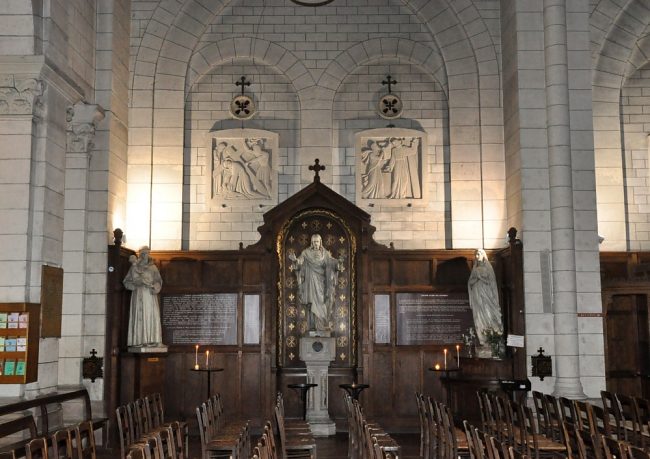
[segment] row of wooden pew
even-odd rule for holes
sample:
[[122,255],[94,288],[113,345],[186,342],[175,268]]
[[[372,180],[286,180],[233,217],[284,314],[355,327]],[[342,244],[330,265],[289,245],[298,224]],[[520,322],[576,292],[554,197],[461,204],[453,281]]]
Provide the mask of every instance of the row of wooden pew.
[[217,393],[196,408],[196,414],[200,436],[202,457],[204,459],[222,457],[226,457],[231,459],[248,458],[251,452],[250,435],[250,422],[246,420],[227,420],[224,414],[224,407],[221,395]]
[[401,451],[399,444],[377,423],[367,420],[364,415],[362,408],[358,401],[346,394],[344,394],[344,400],[346,408],[349,431],[348,458],[353,459],[398,459],[400,455]]
[[552,395],[532,392],[540,430],[564,443],[571,456],[578,458],[586,458],[607,459],[611,457],[621,458],[630,457],[647,459],[650,446],[650,438],[647,427],[650,420],[650,411],[646,400],[629,397],[622,394],[614,394],[607,391],[601,391],[603,406],[592,404],[585,401],[571,400],[564,397],[556,398]]
[[19,449],[13,449],[2,453],[3,459],[16,459],[24,454],[27,459],[48,459],[50,456],[58,459],[96,459],[96,449],[92,421],[84,421],[76,425],[56,431],[51,437],[38,437],[32,439]]
[[[279,439],[281,458],[301,458],[316,459],[317,455],[317,450],[316,443],[309,425],[305,420],[299,420],[295,419],[289,420],[285,419],[284,399],[281,392],[278,392],[274,409],[274,415]],[[273,442],[273,437],[269,439]]]
[[120,406],[116,410],[116,417],[118,425],[121,458],[156,457],[154,458],[184,459],[188,458],[188,428],[186,423],[178,421],[165,422],[163,404],[161,395],[157,393]]

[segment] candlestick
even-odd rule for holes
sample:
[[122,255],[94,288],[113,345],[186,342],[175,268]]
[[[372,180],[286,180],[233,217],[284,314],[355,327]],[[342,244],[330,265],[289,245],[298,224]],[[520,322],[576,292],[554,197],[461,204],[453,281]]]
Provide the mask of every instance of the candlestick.
[[446,348],[442,351],[444,351],[444,369],[447,370],[447,354],[448,350]]
[[195,368],[198,369],[198,354],[199,344],[195,345]]
[[210,368],[209,367],[209,355],[210,351],[208,350],[206,350],[206,369]]
[[460,359],[459,355],[460,345],[458,344],[456,345],[457,359],[457,363],[458,369],[460,366]]

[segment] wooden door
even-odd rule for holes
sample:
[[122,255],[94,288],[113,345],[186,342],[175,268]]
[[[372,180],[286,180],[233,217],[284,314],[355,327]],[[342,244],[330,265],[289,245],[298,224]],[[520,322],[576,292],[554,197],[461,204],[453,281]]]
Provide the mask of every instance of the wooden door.
[[648,397],[648,384],[650,371],[648,359],[650,355],[649,348],[648,297],[644,294],[613,294],[610,301],[606,302],[607,308],[605,321],[606,335],[606,376],[607,390],[633,396]]

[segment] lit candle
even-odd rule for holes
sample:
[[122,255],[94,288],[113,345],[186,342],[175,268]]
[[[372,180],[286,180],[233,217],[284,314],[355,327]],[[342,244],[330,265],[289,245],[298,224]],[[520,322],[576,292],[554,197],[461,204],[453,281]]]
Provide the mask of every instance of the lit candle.
[[210,368],[209,367],[209,355],[210,351],[208,350],[206,350],[206,369]]
[[437,362],[434,366],[434,368],[437,372],[438,371],[440,370],[440,366]]
[[446,348],[442,351],[444,351],[444,369],[447,370],[447,354],[448,350]]
[[199,365],[198,364],[198,354],[199,344],[195,345],[195,369],[198,369]]
[[456,345],[457,359],[457,363],[458,369],[460,366],[460,359],[459,355],[460,345],[458,344]]

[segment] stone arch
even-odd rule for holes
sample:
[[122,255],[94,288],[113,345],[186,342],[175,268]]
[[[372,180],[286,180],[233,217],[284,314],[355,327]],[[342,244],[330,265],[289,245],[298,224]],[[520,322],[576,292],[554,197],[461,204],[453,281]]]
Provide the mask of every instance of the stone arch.
[[316,84],[311,74],[304,64],[290,51],[285,48],[267,40],[251,37],[234,37],[211,43],[196,51],[191,58],[187,71],[185,90],[186,94],[198,79],[216,65],[226,61],[245,58],[274,67],[291,81],[298,94]]
[[625,200],[622,141],[620,125],[620,93],[625,81],[642,62],[645,57],[647,24],[638,19],[650,16],[650,11],[643,0],[629,0],[624,7],[614,11],[609,5],[609,14],[602,20],[609,27],[603,35],[603,41],[594,59],[594,68],[592,77],[593,95],[594,150],[596,178],[599,234],[605,238],[600,248],[606,250],[626,250],[628,246],[627,237],[627,217]]
[[325,70],[318,81],[318,85],[335,92],[346,76],[355,68],[366,63],[380,58],[391,57],[402,58],[421,67],[440,83],[447,93],[447,74],[442,56],[433,49],[424,45],[408,39],[391,37],[384,37],[367,40],[354,45],[340,53]]

